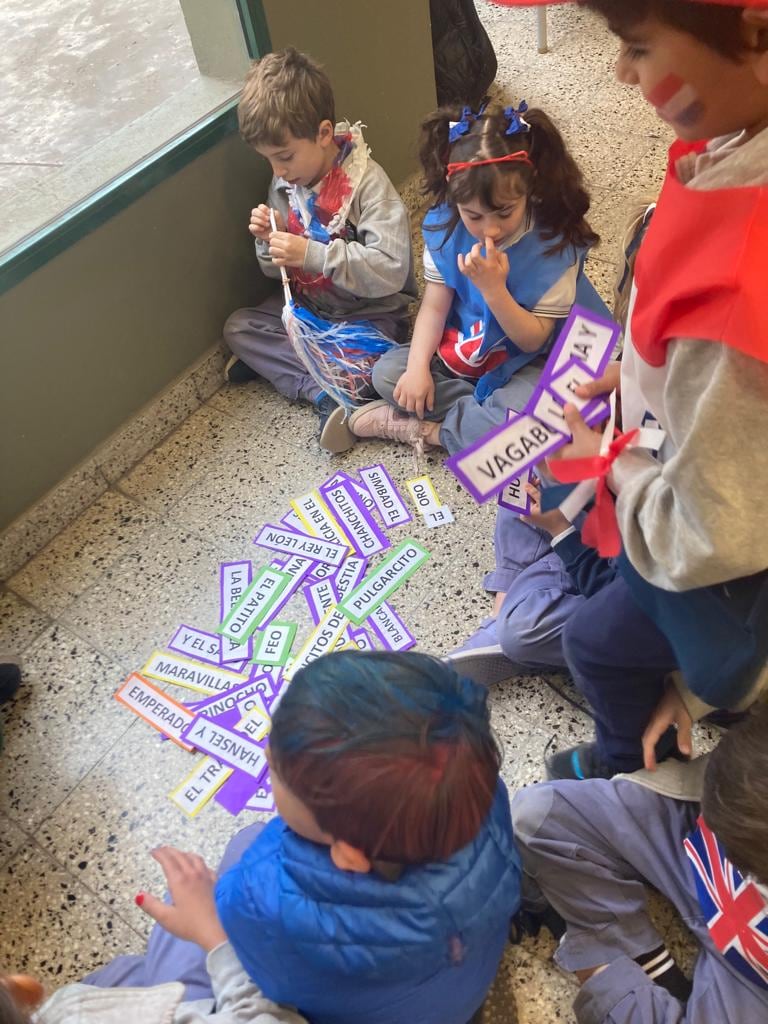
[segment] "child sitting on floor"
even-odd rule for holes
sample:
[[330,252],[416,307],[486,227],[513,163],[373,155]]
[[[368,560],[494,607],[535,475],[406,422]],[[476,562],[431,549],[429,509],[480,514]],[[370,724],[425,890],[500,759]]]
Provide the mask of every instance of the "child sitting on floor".
[[217,910],[222,924],[244,967],[269,998],[288,1001],[315,1024],[467,1024],[480,1007],[494,978],[519,900],[519,867],[511,830],[507,792],[499,777],[501,755],[490,728],[486,691],[439,661],[421,654],[343,652],[324,657],[298,672],[274,714],[269,749],[271,776],[279,817],[270,822],[235,867],[221,877],[217,887]]
[[[764,308],[768,197],[768,7],[765,0],[725,4],[679,0],[585,0],[585,5],[603,15],[622,41],[616,72],[620,82],[637,87],[679,137],[670,150],[666,180],[636,263],[622,363],[611,367],[600,384],[605,392],[620,386],[623,428],[628,436],[613,445],[601,466],[606,473],[594,521],[612,542],[617,526],[622,548],[617,577],[585,602],[571,621],[567,660],[574,681],[595,710],[596,741],[554,754],[546,764],[551,778],[611,777],[690,750],[691,722],[716,709],[743,710],[768,684],[768,538],[759,513],[768,490],[768,448],[757,440],[768,434],[768,331]],[[577,479],[600,453],[601,442],[571,406],[565,413],[573,443],[559,451],[549,468],[563,483]],[[632,446],[650,415],[667,435],[658,456]]]
[[[249,225],[261,270],[266,276],[280,279],[280,268],[287,268],[295,301],[325,321],[367,322],[395,342],[406,340],[408,306],[417,294],[412,265],[410,225],[407,210],[383,169],[371,159],[359,124],[336,123],[332,87],[321,67],[306,55],[290,48],[270,54],[255,63],[248,75],[238,109],[240,131],[245,141],[270,162],[274,175],[265,204],[252,209]],[[343,451],[355,441],[346,426],[345,414],[313,378],[295,352],[282,323],[283,294],[276,293],[254,308],[239,309],[228,318],[223,335],[233,354],[225,373],[232,384],[262,377],[288,398],[313,403],[321,422],[320,445],[331,451]]]
[[[757,1024],[768,1019],[768,788],[768,707],[764,706],[726,735],[712,754],[689,763],[668,760],[654,772],[643,771],[609,780],[559,781],[534,785],[519,792],[513,803],[513,821],[526,875],[567,923],[567,931],[554,957],[560,967],[575,974],[583,985],[573,1006],[578,1024]],[[700,948],[691,985],[681,972],[648,915],[645,884],[653,887],[675,906]],[[530,889],[530,912],[543,909]]]
[[544,356],[575,301],[605,315],[609,313],[583,272],[587,250],[599,240],[585,219],[590,203],[581,174],[556,126],[544,112],[521,107],[484,106],[477,112],[444,107],[427,118],[422,126],[421,156],[427,192],[436,202],[424,220],[426,286],[410,346],[389,350],[375,364],[372,383],[383,399],[354,411],[349,426],[358,437],[378,437],[444,447],[452,454],[463,449],[506,419],[508,409],[523,411],[544,366]]

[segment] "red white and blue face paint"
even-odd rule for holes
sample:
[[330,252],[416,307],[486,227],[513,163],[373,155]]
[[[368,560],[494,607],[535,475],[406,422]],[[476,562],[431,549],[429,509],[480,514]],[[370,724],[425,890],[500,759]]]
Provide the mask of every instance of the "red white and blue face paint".
[[660,118],[672,125],[678,125],[684,128],[691,128],[704,115],[704,105],[693,86],[674,73],[670,73],[659,82],[647,96],[648,101],[655,107]]

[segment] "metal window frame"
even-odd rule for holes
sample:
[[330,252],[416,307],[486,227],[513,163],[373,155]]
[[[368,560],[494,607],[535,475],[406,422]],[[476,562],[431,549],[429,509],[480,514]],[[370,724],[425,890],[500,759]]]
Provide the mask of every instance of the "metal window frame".
[[[0,295],[21,282],[28,276],[197,158],[220,141],[237,130],[237,96],[211,112],[133,165],[35,231],[26,236],[0,256]],[[233,0],[238,10],[249,56],[255,58],[269,51],[271,46],[266,18],[261,0]]]

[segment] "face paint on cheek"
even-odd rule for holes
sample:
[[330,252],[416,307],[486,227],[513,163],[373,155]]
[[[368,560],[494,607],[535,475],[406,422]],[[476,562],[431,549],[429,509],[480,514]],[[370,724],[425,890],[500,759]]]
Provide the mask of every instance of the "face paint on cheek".
[[656,85],[647,96],[648,101],[655,107],[660,117],[669,123],[684,126],[691,126],[701,117],[704,111],[704,106],[693,87],[675,73],[670,73]]

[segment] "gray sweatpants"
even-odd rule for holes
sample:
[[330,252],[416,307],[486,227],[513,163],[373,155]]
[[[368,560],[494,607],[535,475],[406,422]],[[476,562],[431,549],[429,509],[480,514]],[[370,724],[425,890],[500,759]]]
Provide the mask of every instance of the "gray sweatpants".
[[[569,926],[554,959],[566,971],[609,965],[582,985],[573,1007],[579,1024],[752,1024],[768,1020],[768,993],[749,982],[719,954],[710,937],[698,901],[683,840],[695,825],[700,805],[670,799],[627,779],[545,782],[519,791],[512,804],[513,825],[526,876],[533,879]],[[685,1006],[647,976],[633,958],[655,950],[663,941],[647,915],[645,884],[649,883],[673,903],[701,948],[693,976],[693,993]]]
[[[283,325],[282,318],[283,303],[281,294],[273,294],[257,307],[238,309],[228,319],[223,329],[224,338],[231,352],[262,377],[270,382],[279,393],[292,400],[316,401],[323,390],[312,377],[296,353]],[[363,319],[373,324],[385,335],[396,341],[402,341],[407,335],[407,319],[389,314],[372,314],[348,320]]]
[[[498,389],[481,405],[475,400],[475,385],[470,381],[453,375],[436,355],[432,360],[430,368],[435,384],[434,409],[425,415],[425,419],[442,422],[440,433],[441,444],[451,454],[461,451],[492,429],[505,421],[508,409],[521,411],[532,395],[545,362],[545,357],[538,358],[517,372],[506,386]],[[393,406],[400,408],[394,399],[393,392],[401,376],[406,370],[410,347],[403,345],[384,354],[374,367],[373,386],[380,396]]]

